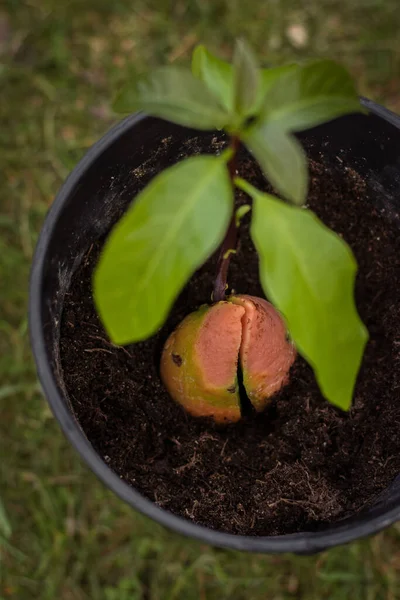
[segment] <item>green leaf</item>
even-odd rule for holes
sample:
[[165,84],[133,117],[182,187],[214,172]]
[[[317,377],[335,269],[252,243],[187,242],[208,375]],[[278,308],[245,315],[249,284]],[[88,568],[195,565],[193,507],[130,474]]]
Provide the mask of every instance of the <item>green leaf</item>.
[[207,156],[197,156],[186,160],[173,166],[156,176],[138,196],[128,211],[115,227],[107,241],[94,277],[94,294],[99,313],[110,336],[114,343],[124,344],[145,339],[155,332],[163,323],[174,301],[184,285],[193,273],[210,255],[221,241],[227,228],[233,208],[233,191],[225,161],[221,157]]
[[276,82],[269,90],[265,97],[263,119],[268,122],[279,126],[287,131],[300,131],[333,119],[342,115],[362,111],[357,93],[351,77],[343,67],[329,60],[318,60],[291,70],[283,78],[278,78]]
[[[194,50],[192,57],[192,71],[193,75],[204,82],[212,93],[218,98],[220,102],[229,112],[233,112],[234,108],[234,73],[233,66],[229,63],[212,54],[204,45],[198,45]],[[260,79],[254,111],[256,113],[260,110],[264,102],[265,95],[278,79],[299,68],[295,63],[278,67],[259,69]]]
[[236,113],[242,116],[246,116],[251,114],[255,106],[258,94],[260,83],[260,73],[257,61],[251,49],[245,41],[241,40],[237,40],[235,46],[233,61],[234,77],[233,88],[234,86],[234,104]]
[[297,204],[303,204],[306,199],[308,184],[308,167],[305,152],[296,138],[278,127],[267,123],[256,124],[244,134],[243,141],[259,163],[271,184],[287,199]]
[[142,110],[150,115],[158,117],[189,127],[205,130],[224,127],[230,119],[226,110],[219,104],[218,100],[203,82],[193,76],[189,70],[177,67],[163,67],[155,70],[149,74],[127,84],[116,97],[113,107],[116,112],[123,113],[130,113],[136,110]]
[[240,179],[236,184],[253,197],[253,212],[251,235],[260,258],[260,278],[264,291],[286,318],[290,332],[299,350],[312,366],[323,395],[333,404],[345,410],[350,407],[354,388],[368,333],[357,312],[354,296],[354,288],[357,265],[351,250],[343,240],[324,225],[311,211],[287,205],[270,195],[262,193]]
[[205,83],[209,89],[220,102],[229,112],[233,111],[233,69],[232,65],[215,56],[202,45],[198,45],[195,49],[192,56],[192,71],[193,75]]
[[289,64],[277,67],[265,68],[260,70],[261,79],[258,94],[258,99],[256,104],[258,113],[264,105],[267,92],[280,80],[287,75],[300,68],[298,64]]

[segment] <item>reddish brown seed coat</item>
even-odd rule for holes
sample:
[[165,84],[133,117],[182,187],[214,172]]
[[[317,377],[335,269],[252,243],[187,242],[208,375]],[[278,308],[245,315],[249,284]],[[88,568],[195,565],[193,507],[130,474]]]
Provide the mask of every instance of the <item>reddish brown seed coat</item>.
[[288,381],[290,367],[296,358],[296,351],[292,342],[287,339],[287,329],[282,317],[276,309],[265,299],[247,295],[239,295],[232,298],[232,302],[237,303],[245,308],[245,315],[243,319],[242,341],[240,349],[240,358],[243,375],[243,381],[248,396],[255,409],[259,411],[263,410],[272,398]]
[[208,307],[203,307],[186,317],[168,339],[163,350],[161,362],[161,375],[165,385],[173,398],[194,416],[210,416],[217,422],[232,422],[240,420],[240,401],[237,380],[238,359],[240,360],[244,385],[249,399],[257,411],[262,411],[281,387],[287,383],[289,370],[295,359],[296,353],[294,346],[288,339],[285,324],[281,316],[271,304],[263,299],[246,295],[237,295]]

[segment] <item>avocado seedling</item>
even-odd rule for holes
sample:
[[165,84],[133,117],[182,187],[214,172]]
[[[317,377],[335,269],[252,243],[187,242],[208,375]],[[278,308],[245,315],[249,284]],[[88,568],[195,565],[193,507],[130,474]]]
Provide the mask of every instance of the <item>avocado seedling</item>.
[[[307,158],[294,134],[346,114],[362,111],[354,85],[346,70],[330,61],[322,60],[262,70],[250,48],[242,41],[236,42],[232,65],[219,59],[202,46],[195,48],[191,70],[173,66],[164,67],[126,84],[115,101],[115,109],[123,114],[139,110],[187,127],[203,130],[225,130],[228,146],[220,155],[197,155],[184,160],[159,173],[138,196],[108,237],[94,276],[94,295],[99,314],[114,344],[127,344],[148,338],[163,325],[176,298],[192,274],[220,247],[212,303],[187,316],[167,340],[161,359],[161,375],[170,395],[194,416],[211,416],[218,422],[240,420],[240,387],[256,411],[262,411],[287,380],[297,350],[311,364],[323,396],[344,411],[350,407],[355,383],[368,335],[355,306],[354,291],[357,264],[350,248],[337,234],[330,230],[305,206],[308,187]],[[260,280],[267,300],[246,295],[247,289],[227,298],[229,265],[235,254],[241,218],[251,209],[250,235],[259,256]],[[239,172],[238,151],[242,144],[249,150],[280,197],[255,189]],[[234,197],[235,188],[247,194],[252,202],[235,210]]]

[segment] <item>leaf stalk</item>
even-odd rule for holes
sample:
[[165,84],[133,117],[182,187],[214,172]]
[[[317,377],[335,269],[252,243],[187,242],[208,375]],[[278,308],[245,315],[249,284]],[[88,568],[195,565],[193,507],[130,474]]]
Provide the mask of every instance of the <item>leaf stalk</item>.
[[[213,293],[212,298],[214,302],[219,302],[225,300],[227,285],[227,280],[231,256],[236,253],[237,239],[237,234],[238,230],[236,220],[235,212],[234,210],[225,236],[220,247]],[[240,144],[240,140],[238,136],[232,135],[230,142],[230,149],[232,153],[227,165],[232,185],[234,185],[234,181],[237,175],[237,154]]]

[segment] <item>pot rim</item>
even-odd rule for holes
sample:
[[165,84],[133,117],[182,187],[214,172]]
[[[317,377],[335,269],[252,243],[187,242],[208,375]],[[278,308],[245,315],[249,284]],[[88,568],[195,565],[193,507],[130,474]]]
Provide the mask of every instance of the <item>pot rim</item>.
[[[62,211],[64,204],[84,173],[95,163],[99,156],[123,134],[148,116],[142,113],[136,113],[124,119],[115,125],[97,142],[93,145],[73,170],[59,191],[44,221],[34,255],[30,278],[29,311],[29,326],[31,345],[42,390],[66,437],[92,470],[106,486],[116,493],[122,500],[160,524],[181,534],[218,547],[251,552],[277,553],[290,552],[301,554],[311,554],[367,536],[378,532],[400,519],[400,504],[384,513],[371,516],[364,522],[339,521],[323,531],[305,532],[275,536],[245,536],[217,531],[194,523],[159,507],[117,476],[106,464],[87,439],[76,420],[63,401],[61,392],[57,386],[47,355],[44,335],[42,313],[42,286],[44,274],[44,265],[52,230]],[[371,112],[400,129],[400,116],[366,98],[361,98],[361,104]]]

